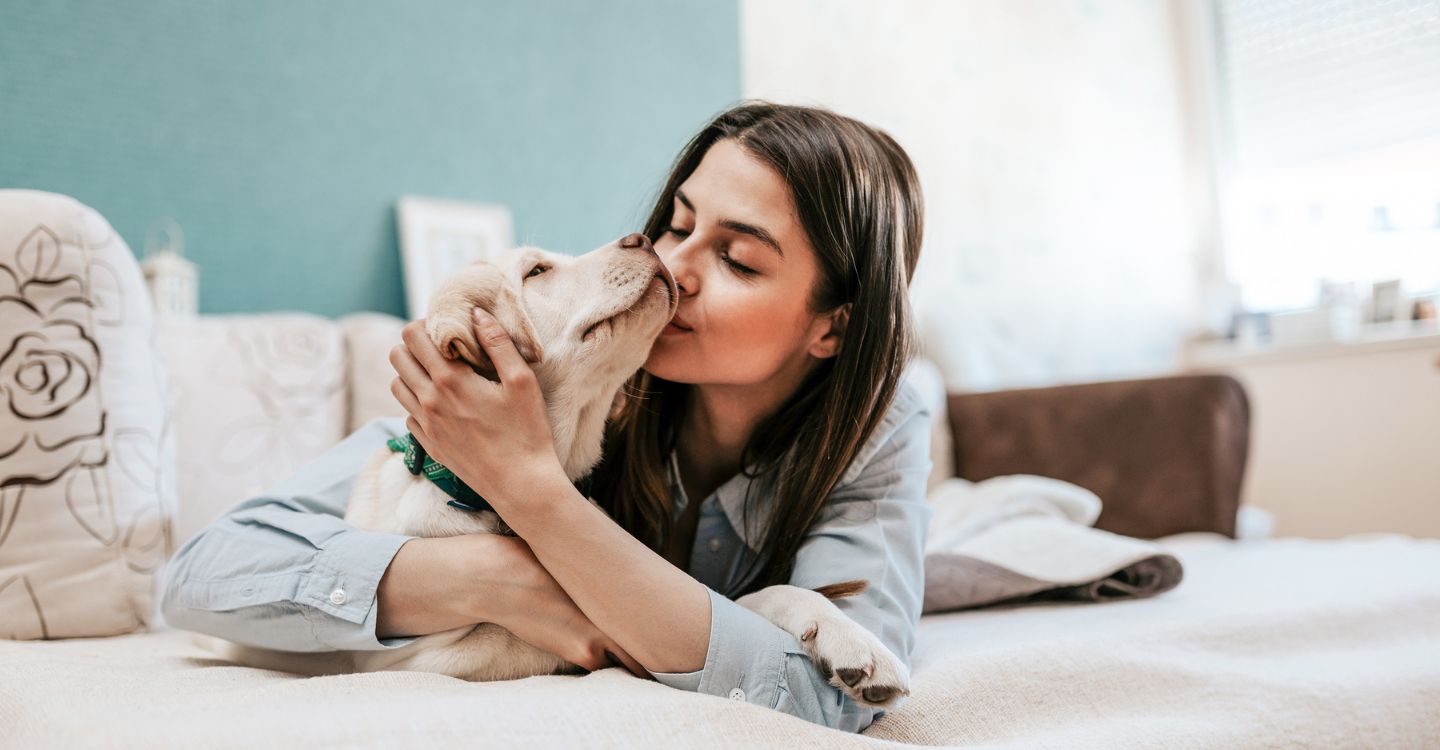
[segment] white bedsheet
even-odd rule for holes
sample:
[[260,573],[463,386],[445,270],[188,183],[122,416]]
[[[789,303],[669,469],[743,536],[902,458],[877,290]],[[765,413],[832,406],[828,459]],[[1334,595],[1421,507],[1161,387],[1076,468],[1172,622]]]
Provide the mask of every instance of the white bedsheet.
[[759,706],[671,689],[612,668],[581,677],[538,677],[503,683],[471,683],[426,673],[382,673],[306,678],[216,663],[176,631],[52,642],[0,642],[0,748],[425,747],[541,746],[830,748],[945,744],[993,748],[1435,747],[1440,744],[1440,541],[1387,535],[1326,542],[1284,538],[1229,542],[1214,535],[1193,533],[1161,540],[1186,566],[1181,585],[1155,598],[1097,603],[1032,603],[924,616],[911,697],[859,736],[845,735]]

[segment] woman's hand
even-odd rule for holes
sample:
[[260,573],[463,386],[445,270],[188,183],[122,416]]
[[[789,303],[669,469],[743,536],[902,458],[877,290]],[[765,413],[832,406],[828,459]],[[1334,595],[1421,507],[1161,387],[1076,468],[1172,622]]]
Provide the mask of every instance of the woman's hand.
[[502,543],[498,554],[493,545],[485,545],[489,555],[480,565],[491,565],[502,574],[497,585],[486,586],[481,604],[485,621],[498,624],[529,644],[591,671],[610,666],[621,666],[640,678],[652,679],[647,670],[594,625],[538,560],[522,538],[482,535],[487,541],[496,540]]
[[[475,372],[464,360],[447,360],[427,334],[424,319],[408,323],[401,332],[405,345],[392,348],[390,359],[398,374],[390,390],[410,414],[405,424],[429,454],[496,507],[503,519],[526,499],[526,487],[544,486],[544,473],[553,472],[568,481],[556,452],[544,400],[534,373],[498,322],[476,309],[475,337],[491,359],[501,382],[495,383]],[[532,645],[591,671],[611,665],[622,666],[637,676],[649,678],[649,672],[592,623],[519,537],[483,535],[485,543],[476,545],[478,592],[474,615],[481,621],[496,623]]]
[[398,375],[391,385],[392,392],[409,414],[405,425],[429,454],[502,512],[512,503],[524,500],[524,487],[531,486],[547,472],[565,474],[557,454],[543,396],[533,371],[517,350],[502,326],[476,308],[475,337],[492,360],[501,382],[495,383],[474,371],[463,359],[447,360],[426,332],[424,319],[413,321],[402,329],[404,345],[392,348],[390,359]]

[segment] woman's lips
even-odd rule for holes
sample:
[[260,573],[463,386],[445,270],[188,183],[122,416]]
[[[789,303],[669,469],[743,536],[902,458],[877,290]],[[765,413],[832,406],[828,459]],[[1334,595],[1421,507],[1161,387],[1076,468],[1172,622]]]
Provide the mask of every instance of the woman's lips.
[[681,327],[672,320],[672,321],[668,323],[662,331],[660,335],[676,335],[691,332],[691,329]]

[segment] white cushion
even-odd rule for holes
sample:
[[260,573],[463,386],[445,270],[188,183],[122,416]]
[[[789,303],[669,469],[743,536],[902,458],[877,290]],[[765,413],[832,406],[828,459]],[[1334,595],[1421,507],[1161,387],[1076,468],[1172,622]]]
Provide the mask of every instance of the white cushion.
[[933,361],[917,355],[911,359],[904,371],[903,377],[916,386],[932,413],[931,446],[932,468],[927,481],[927,493],[954,475],[953,440],[948,414],[947,390],[941,371]]
[[181,498],[177,528],[178,546],[239,502],[267,490],[339,442],[345,435],[346,386],[345,357],[339,329],[330,319],[307,313],[284,313],[207,315],[192,319],[161,319],[158,329],[160,348],[170,380],[169,404],[177,435],[178,483]]
[[390,383],[398,375],[389,360],[390,349],[402,343],[401,331],[408,321],[392,315],[373,312],[359,312],[342,316],[337,322],[342,331],[347,352],[349,385],[349,402],[346,435],[378,417],[404,417],[409,415],[390,390]]
[[156,572],[176,547],[172,532],[175,513],[174,444],[164,408],[165,375],[156,356],[152,311],[138,264],[125,243],[96,211],[68,197],[36,191],[0,190],[0,637],[26,639],[107,636],[137,631],[154,619]]

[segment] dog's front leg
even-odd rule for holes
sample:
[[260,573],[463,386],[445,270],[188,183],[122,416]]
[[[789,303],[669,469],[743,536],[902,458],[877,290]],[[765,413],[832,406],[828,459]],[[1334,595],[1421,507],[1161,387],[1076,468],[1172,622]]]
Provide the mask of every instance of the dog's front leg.
[[831,599],[860,593],[867,585],[862,580],[829,585],[815,590],[788,585],[771,586],[738,598],[735,602],[755,612],[796,637],[817,667],[829,677],[830,684],[844,691],[857,702],[866,705],[888,707],[909,692],[909,670],[875,635],[846,616]]

